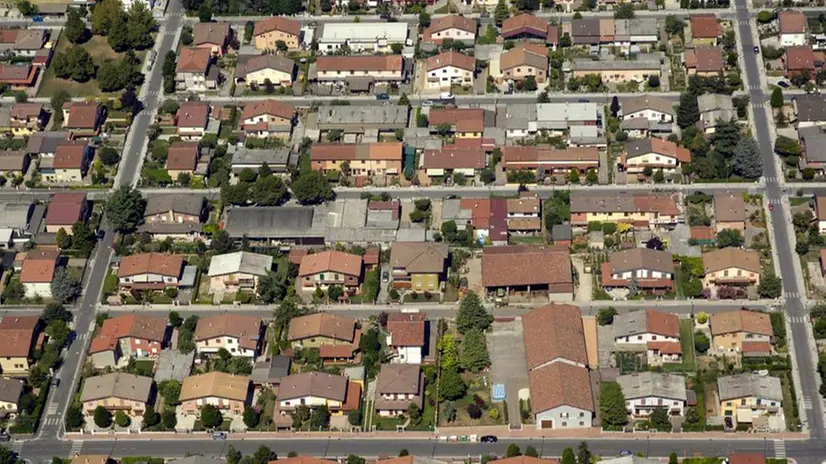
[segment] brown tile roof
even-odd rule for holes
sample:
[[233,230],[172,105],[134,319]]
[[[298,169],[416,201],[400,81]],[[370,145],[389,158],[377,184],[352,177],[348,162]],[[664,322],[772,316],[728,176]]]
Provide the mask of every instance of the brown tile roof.
[[166,169],[171,170],[184,170],[193,171],[197,168],[199,144],[196,142],[176,142],[171,145],[168,150],[168,155],[166,165]]
[[712,335],[718,335],[741,332],[771,336],[773,332],[769,315],[764,313],[746,310],[735,310],[731,311],[719,312],[711,314],[710,320]]
[[223,46],[226,42],[230,34],[230,25],[227,23],[220,23],[211,22],[207,23],[197,23],[193,25],[193,45],[214,45]]
[[47,250],[34,250],[27,252],[21,270],[19,280],[21,284],[32,283],[50,283],[53,279],[57,260],[60,254],[58,250]]
[[811,46],[791,46],[785,48],[785,61],[786,69],[790,71],[805,70],[810,70],[814,68],[814,54]]
[[324,337],[353,343],[356,330],[356,320],[352,318],[326,313],[315,313],[294,318],[290,322],[288,336],[288,340],[292,341],[296,341],[314,337]]
[[427,29],[433,33],[455,28],[464,31],[475,34],[477,29],[477,23],[474,19],[462,16],[454,15],[449,15],[438,18],[432,20],[430,25]]
[[502,161],[503,165],[513,169],[517,169],[521,167],[535,166],[539,163],[546,162],[551,162],[566,163],[570,165],[578,165],[581,163],[587,164],[599,161],[599,150],[595,147],[570,147],[562,150],[546,145],[540,146],[513,146],[503,147],[502,152]]
[[647,350],[656,350],[663,354],[682,354],[681,344],[679,342],[669,341],[650,341],[646,343]]
[[675,113],[672,102],[661,97],[652,95],[644,95],[640,96],[620,98],[623,114],[626,115],[641,111],[647,109],[651,109],[665,114],[674,115]]
[[16,316],[6,315],[0,322],[0,356],[7,357],[26,357],[30,354],[35,332],[40,324],[40,320],[39,316]]
[[11,108],[10,113],[10,117],[16,119],[27,119],[39,117],[43,110],[43,104],[39,103],[15,103]]
[[815,195],[815,211],[817,219],[822,220],[826,220],[826,196],[822,195]]
[[293,77],[296,65],[293,60],[285,56],[270,54],[256,56],[250,57],[244,61],[240,62],[236,70],[236,78],[245,78],[251,73],[266,69],[271,69],[286,73]]
[[95,129],[96,125],[98,112],[101,106],[95,102],[69,102],[64,108],[68,107],[68,117],[64,126],[71,129]]
[[782,34],[802,34],[806,32],[807,26],[807,21],[804,12],[788,10],[779,12],[778,16],[779,24],[779,32]]
[[179,277],[181,273],[184,263],[184,256],[152,252],[126,256],[121,260],[118,271],[118,277],[127,277],[150,273],[157,274],[162,276]]
[[352,70],[365,71],[400,71],[403,66],[403,60],[401,55],[387,55],[383,56],[319,56],[316,61],[316,69],[319,71],[348,71]]
[[484,287],[497,287],[535,285],[572,284],[573,280],[571,266],[570,254],[567,249],[536,246],[502,246],[483,248],[482,261],[482,282]]
[[507,209],[508,213],[512,213],[531,214],[540,212],[541,203],[538,197],[532,196],[530,197],[526,196],[520,198],[507,200]]
[[722,71],[724,67],[723,57],[721,48],[708,46],[698,46],[693,50],[694,58],[694,66],[697,72],[715,72]]
[[334,359],[338,360],[343,359],[353,359],[356,355],[356,353],[359,349],[358,345],[348,343],[346,344],[324,344],[319,347],[319,357],[322,359]]
[[0,172],[13,171],[22,170],[29,156],[25,150],[0,150]]
[[408,313],[396,312],[388,315],[387,324],[387,329],[391,336],[391,346],[425,346],[426,319],[425,314],[419,313]]
[[54,169],[81,169],[84,163],[87,143],[80,141],[76,141],[74,142],[62,142],[56,146],[53,164]]
[[523,315],[522,320],[525,348],[528,369],[532,370],[553,362],[557,360],[565,360],[584,365],[588,364],[586,345],[581,312],[579,308],[573,305],[551,304],[533,310]]
[[68,226],[72,225],[81,219],[81,215],[86,199],[86,194],[81,192],[61,192],[53,195],[49,203],[45,219],[47,225]]
[[[561,406],[568,406],[594,412],[594,405],[591,390],[590,377],[586,368],[575,366],[561,362],[557,362],[543,368],[530,371],[529,376],[531,403],[534,413],[540,413]],[[573,417],[570,421],[577,421],[579,418]],[[592,424],[585,423],[586,428]]]
[[333,250],[329,250],[318,253],[306,255],[302,260],[299,270],[299,277],[303,277],[317,274],[323,272],[335,272],[351,276],[360,277],[362,268],[362,256]]
[[746,212],[746,205],[743,197],[739,194],[732,194],[716,193],[714,196],[714,210],[715,220],[719,222],[740,222],[745,221],[747,217]]
[[502,37],[507,38],[527,32],[537,36],[547,36],[548,22],[532,14],[525,13],[504,20],[502,25],[501,32]]
[[408,273],[440,273],[444,271],[445,265],[448,255],[448,245],[444,243],[395,242],[391,245],[390,264],[393,269],[398,268],[403,269]]
[[439,149],[433,149],[425,150],[422,156],[422,167],[425,169],[482,169],[486,167],[485,158],[485,151],[482,147],[458,149],[455,145],[446,145]]
[[197,341],[209,340],[214,338],[230,336],[239,340],[239,346],[244,349],[255,350],[261,342],[261,319],[257,317],[227,313],[203,318],[198,321],[194,335],[194,339]]
[[546,43],[552,45],[557,45],[559,41],[559,27],[554,25],[549,25],[547,34],[546,39]]
[[214,371],[204,374],[185,377],[181,387],[180,396],[180,401],[186,401],[210,397],[216,397],[226,399],[241,401],[246,401],[248,397],[249,387],[249,380],[247,376],[241,376]]
[[209,66],[212,55],[210,50],[206,48],[185,47],[180,50],[177,63],[176,72],[181,73],[206,73]]
[[422,389],[421,366],[418,364],[383,364],[381,368],[380,372],[377,378],[376,393],[380,395],[387,394],[420,394]]
[[273,31],[278,31],[290,34],[296,37],[300,37],[301,23],[284,17],[273,17],[255,22],[253,35],[258,36]]
[[712,14],[699,14],[690,16],[690,22],[691,34],[693,38],[709,39],[710,38],[719,38],[722,34],[722,29],[720,25],[717,21],[716,15]]
[[623,158],[628,159],[653,153],[673,158],[681,162],[686,163],[691,161],[691,155],[688,149],[678,146],[674,143],[669,141],[657,138],[650,138],[646,139],[631,141],[626,144],[626,150]]
[[279,388],[278,397],[279,401],[287,400],[309,396],[337,401],[344,402],[347,396],[348,384],[348,380],[346,377],[322,372],[307,372],[305,373],[290,375],[282,378]]
[[664,272],[673,274],[675,270],[671,252],[662,251],[645,248],[635,248],[611,253],[609,259],[612,272],[619,273],[642,269]]
[[679,337],[679,319],[677,315],[652,309],[647,309],[645,312],[645,323],[646,331],[649,333],[673,337]]
[[176,115],[176,125],[180,128],[205,128],[208,122],[210,110],[209,103],[205,102],[183,102],[180,106]]
[[376,142],[369,144],[368,150],[368,156],[370,160],[386,160],[401,161],[403,154],[403,143],[399,142]]
[[141,314],[132,314],[112,318],[105,320],[101,328],[93,339],[89,349],[90,354],[114,349],[119,340],[128,337],[162,343],[165,339],[167,328],[167,319]]
[[713,228],[709,226],[690,226],[690,238],[697,240],[715,240],[716,234]]
[[747,454],[733,453],[729,455],[729,464],[766,464],[766,457],[762,454]]
[[343,160],[379,160],[402,161],[403,152],[403,144],[395,142],[375,142],[368,144],[315,144],[311,147],[310,156],[312,161]]
[[429,57],[427,60],[427,72],[450,66],[456,67],[460,69],[471,71],[475,70],[475,62],[474,58],[454,51],[444,52],[434,56]]
[[759,252],[752,250],[745,250],[730,247],[706,252],[702,254],[704,266],[706,273],[713,272],[730,268],[738,268],[756,273],[760,273],[762,270],[760,263],[760,259]]
[[571,193],[570,204],[572,213],[631,212],[654,212],[664,215],[679,215],[679,208],[674,196],[670,194],[639,194],[627,192],[620,192],[609,195],[607,194],[576,191]]
[[267,115],[271,115],[286,119],[292,119],[295,115],[296,110],[293,105],[273,99],[269,99],[260,102],[252,103],[245,105],[242,113],[240,119],[241,122],[258,116]]
[[480,108],[433,108],[428,115],[428,122],[430,127],[434,127],[443,124],[448,124],[455,127],[458,132],[482,132],[484,129],[484,110]]
[[115,372],[98,376],[87,377],[84,381],[80,399],[83,402],[112,398],[123,399],[140,402],[147,403],[150,399],[154,382],[152,378],[140,376],[123,372]]
[[547,71],[548,63],[548,49],[543,45],[525,42],[527,43],[521,43],[512,49],[500,55],[500,69],[505,70],[511,69],[520,66],[528,66]]

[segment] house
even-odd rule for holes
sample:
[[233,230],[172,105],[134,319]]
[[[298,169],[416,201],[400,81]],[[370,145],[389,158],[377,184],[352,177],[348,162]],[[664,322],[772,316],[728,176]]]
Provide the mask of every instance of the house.
[[104,116],[104,111],[103,106],[96,102],[68,102],[63,104],[62,108],[64,124],[63,128],[69,131],[70,138],[87,138],[96,136],[103,122]]
[[42,130],[45,124],[46,114],[43,109],[43,104],[39,103],[15,103],[9,108],[3,107],[0,111],[0,130],[14,137],[25,137]]
[[409,27],[405,22],[368,22],[360,23],[358,27],[354,27],[350,24],[344,23],[324,22],[317,33],[318,51],[322,53],[330,54],[345,48],[350,50],[354,53],[391,53],[393,44],[405,45],[408,39]]
[[20,380],[0,377],[0,415],[6,417],[10,414],[17,414],[21,398],[24,392],[24,382]]
[[282,378],[290,374],[291,359],[289,356],[277,355],[258,360],[254,364],[249,379],[252,384],[257,387],[261,386],[271,388],[279,386]]
[[683,222],[683,214],[674,196],[669,194],[653,193],[640,194],[629,192],[620,192],[609,195],[605,194],[575,191],[570,194],[571,218],[571,224],[575,227],[584,227],[590,222],[606,222],[631,224],[638,227],[651,228],[672,226]]
[[238,176],[240,172],[246,169],[250,169],[257,172],[266,164],[269,169],[274,173],[283,174],[287,173],[290,167],[296,166],[299,157],[288,147],[279,147],[270,149],[255,149],[239,148],[233,153],[230,167],[234,177]]
[[614,340],[617,345],[645,345],[651,342],[679,342],[679,320],[678,315],[652,309],[627,312],[614,317]]
[[661,251],[645,248],[634,248],[611,253],[608,261],[602,263],[602,284],[605,289],[628,288],[634,287],[641,291],[651,291],[657,293],[672,290],[674,286],[674,278],[675,268],[671,252]]
[[253,243],[269,247],[285,244],[316,245],[324,244],[327,227],[328,216],[322,213],[316,214],[316,208],[310,207],[280,206],[272,207],[232,207],[226,213],[225,229],[234,240],[241,240],[245,237]]
[[692,40],[695,46],[699,45],[718,46],[718,40],[722,35],[722,28],[718,22],[715,14],[696,14],[690,16],[690,28]]
[[270,54],[249,56],[239,58],[239,62],[235,72],[235,78],[236,84],[244,83],[248,86],[253,88],[267,85],[291,87],[296,76],[296,65],[293,60],[285,56]]
[[801,169],[810,168],[814,169],[817,174],[822,174],[826,168],[826,135],[821,126],[807,126],[805,127],[800,127],[797,132],[802,152],[798,164]]
[[427,320],[424,313],[395,312],[388,315],[386,327],[388,333],[386,343],[392,354],[390,363],[409,364],[421,364],[425,353],[427,326]]
[[686,72],[689,76],[714,77],[720,75],[724,70],[724,62],[721,48],[710,46],[699,46],[693,49],[688,49],[683,52],[683,64]]
[[807,22],[806,17],[802,11],[785,10],[781,11],[777,14],[779,26],[780,42],[780,47],[803,46],[808,43],[807,32]]
[[459,148],[455,145],[446,145],[439,149],[426,149],[421,156],[420,161],[420,169],[424,170],[428,177],[450,177],[456,174],[460,174],[473,180],[479,172],[487,166],[487,157],[485,151],[482,147],[475,147]]
[[449,15],[433,19],[428,27],[424,28],[422,35],[422,42],[439,45],[446,39],[463,42],[467,44],[472,44],[476,41],[477,23],[475,19],[465,17],[456,15]]
[[216,371],[212,371],[204,374],[187,376],[182,383],[179,399],[182,403],[181,409],[185,415],[193,416],[198,414],[202,406],[208,404],[212,405],[219,409],[224,416],[241,416],[250,401],[250,385],[249,378],[245,376],[228,374]]
[[729,247],[702,253],[705,272],[703,281],[705,288],[714,285],[759,285],[762,270],[759,252],[752,250],[746,250]]
[[340,130],[346,134],[363,134],[376,131],[380,133],[384,131],[391,132],[406,128],[408,123],[409,111],[408,107],[397,105],[370,106],[365,105],[350,105],[346,106],[325,106],[320,108],[317,114],[317,126],[320,131]]
[[755,416],[774,415],[781,411],[783,398],[780,378],[749,372],[735,375],[718,377],[717,383],[720,405],[719,412],[720,416],[736,418],[736,423],[751,423]]
[[573,19],[570,26],[572,43],[577,46],[588,45],[592,46],[600,44],[600,18],[582,18],[582,19]]
[[0,369],[5,377],[27,377],[32,363],[33,352],[41,326],[39,316],[20,316],[8,315],[0,320]]
[[38,51],[42,49],[46,43],[49,37],[47,30],[41,29],[27,29],[21,28],[19,29],[5,28],[0,30],[0,51],[10,57],[21,57],[34,58]]
[[509,199],[506,201],[507,213],[507,226],[510,233],[524,234],[541,232],[542,227],[541,206],[541,202],[538,197],[525,195],[517,199]]
[[501,29],[501,36],[505,39],[538,39],[544,42],[548,35],[548,22],[532,14],[524,13],[504,20]]
[[359,288],[362,271],[362,256],[333,250],[329,250],[304,256],[300,265],[298,275],[303,289],[326,288],[335,285],[342,286],[348,289],[355,289]]
[[792,102],[795,113],[798,129],[803,128],[817,126],[822,126],[826,125],[826,98],[819,94],[807,94],[803,95],[797,95],[792,98]]
[[283,42],[289,50],[297,49],[301,43],[301,23],[283,16],[277,16],[255,22],[253,33],[253,42],[256,49],[268,51],[274,51],[278,49],[278,41]]
[[573,232],[571,227],[569,223],[561,224],[554,225],[551,231],[551,237],[553,241],[553,244],[558,245],[569,246],[572,244],[573,236]]
[[421,409],[424,404],[424,377],[419,364],[386,364],[381,366],[376,382],[375,410],[381,416],[395,417],[401,414],[407,414],[411,404],[414,404]]
[[648,138],[646,139],[628,141],[618,163],[620,169],[630,173],[640,174],[648,168],[655,169],[661,169],[665,173],[672,173],[683,164],[691,162],[691,154],[689,150],[672,142],[658,138]]
[[714,207],[715,231],[718,233],[723,230],[728,229],[738,230],[743,234],[746,228],[747,214],[745,200],[741,194],[721,193],[714,193]]
[[48,298],[52,298],[51,283],[54,278],[56,268],[60,253],[57,249],[35,249],[27,252],[23,261],[19,277],[19,282],[23,285],[26,298],[38,298],[36,297]]
[[192,46],[196,48],[204,48],[209,49],[213,57],[221,57],[226,53],[228,45],[232,39],[232,30],[229,23],[208,22],[204,23],[199,22],[193,25],[193,39]]
[[310,150],[310,158],[312,169],[325,173],[332,170],[344,171],[344,163],[349,164],[349,170],[352,176],[399,175],[402,171],[403,143],[395,142],[376,142],[367,144],[313,144]]
[[[110,459],[109,455],[83,455],[79,454],[74,456],[71,460],[70,464],[111,464],[112,460]],[[184,463],[178,462],[178,464],[186,464]],[[181,460],[175,460],[178,461],[183,461]]]
[[500,247],[484,247],[482,255],[482,286],[490,297],[506,297],[512,293],[524,293],[539,292],[544,293],[552,300],[572,300],[574,288],[570,253],[567,248],[536,246],[504,246]]
[[167,341],[169,332],[166,319],[142,314],[132,314],[113,317],[106,319],[92,340],[89,349],[89,354],[93,365],[96,369],[113,368],[117,366],[121,358],[157,358]]
[[361,385],[357,382],[349,380],[347,377],[320,372],[307,372],[287,376],[282,378],[278,394],[278,408],[284,414],[293,411],[297,406],[302,405],[311,407],[325,405],[332,414],[339,415],[359,408],[361,404]]
[[627,375],[619,375],[616,380],[620,386],[626,401],[626,409],[633,418],[646,418],[655,410],[659,408],[665,408],[669,416],[683,416],[687,401],[687,395],[684,377],[680,375],[656,372],[640,372]]
[[319,348],[324,345],[357,345],[359,333],[356,326],[356,319],[340,316],[329,313],[315,313],[294,318],[289,323],[288,341],[295,347],[308,348]]
[[498,246],[507,245],[508,238],[507,215],[507,201],[503,198],[469,198],[459,200],[460,215],[470,219],[469,224],[472,228],[473,237],[478,243]]
[[213,54],[210,48],[185,47],[180,49],[175,73],[176,90],[183,91],[201,92],[217,88],[219,71],[217,67],[212,67]]
[[506,172],[511,171],[529,170],[540,173],[544,176],[551,176],[561,173],[565,174],[573,170],[584,173],[591,169],[598,169],[600,156],[597,147],[571,147],[564,149],[558,149],[548,145],[520,146],[516,145],[503,147],[502,152],[501,166]]
[[441,288],[441,283],[446,277],[446,266],[449,255],[448,250],[448,245],[443,243],[394,242],[391,247],[390,262],[393,288],[407,288],[419,292],[438,292]]
[[475,62],[474,58],[454,51],[448,51],[428,58],[426,63],[427,81],[428,88],[438,88],[449,89],[452,85],[467,86],[472,86],[475,69]]
[[60,144],[70,141],[72,133],[67,131],[62,132],[36,132],[31,135],[26,146],[26,152],[31,155],[46,158],[50,157],[53,158],[55,153],[56,147]]
[[813,79],[815,75],[815,69],[822,66],[822,62],[817,65],[815,61],[815,56],[811,46],[806,45],[804,46],[791,46],[785,48],[784,64],[785,64],[786,77],[791,78],[794,76],[801,76]]
[[189,101],[181,104],[176,114],[175,121],[178,135],[184,140],[200,140],[206,133],[209,120],[210,110],[210,106],[208,102],[194,101]]
[[154,403],[154,383],[153,379],[123,372],[115,372],[107,374],[89,377],[84,380],[80,400],[82,402],[84,414],[88,417],[93,416],[97,407],[103,407],[113,414],[117,411],[122,411],[130,417],[143,416],[146,408]]
[[72,235],[72,226],[78,222],[85,222],[90,212],[89,204],[86,199],[86,194],[82,192],[61,192],[54,194],[49,202],[45,218],[46,228],[46,233],[56,233],[62,228],[68,235]]
[[712,341],[712,347],[717,350],[736,353],[745,352],[759,344],[772,344],[773,331],[769,314],[743,309],[713,313],[710,318]]
[[546,80],[548,69],[548,49],[543,45],[524,42],[518,45],[500,55],[499,67],[505,79],[511,79],[515,81],[523,81],[529,76],[534,76],[536,83],[542,83]]
[[280,102],[273,99],[270,99],[259,102],[245,105],[240,117],[241,128],[248,137],[289,137],[296,118],[296,112],[295,107],[288,103]]
[[595,61],[589,58],[576,58],[572,60],[571,69],[573,77],[580,78],[590,75],[599,75],[604,82],[609,83],[646,82],[650,76],[660,76],[662,66],[658,55],[645,56],[641,55],[635,60],[619,60],[611,59]]
[[545,130],[551,135],[563,135],[574,127],[581,126],[600,126],[602,123],[602,116],[603,112],[601,107],[595,103],[589,102],[578,102],[576,103],[542,103],[534,105],[536,109],[536,125],[534,131],[539,130]]
[[548,33],[546,39],[546,44],[551,50],[556,51],[559,44],[560,36],[560,30],[559,26],[553,25],[549,25],[548,29]]
[[485,111],[480,108],[432,108],[428,115],[428,122],[431,132],[437,132],[449,125],[449,132],[455,134],[457,139],[476,138],[482,138],[485,127]]
[[728,456],[728,460],[730,464],[766,464],[766,457],[762,454],[745,454],[741,453],[737,454],[731,452]]
[[401,82],[405,81],[404,61],[402,55],[366,56],[318,56],[315,63],[316,75],[316,80],[320,82],[347,82],[347,79],[362,78],[367,78],[373,82]]
[[632,45],[650,52],[659,39],[659,32],[658,21],[654,18],[635,18],[633,19],[614,19],[614,40],[613,45],[620,47],[623,52],[627,53],[631,52]]
[[197,167],[199,156],[199,142],[174,142],[168,148],[168,154],[165,167],[168,175],[174,180],[180,178],[182,173],[191,177],[195,175],[195,171]]
[[204,213],[204,197],[196,195],[153,195],[147,197],[143,224],[138,228],[138,232],[146,232],[152,235],[155,239],[162,240],[168,237],[180,240],[191,240],[201,235],[201,225]]
[[821,233],[826,233],[826,198],[822,195],[815,195],[815,213],[818,225],[818,228]]
[[737,115],[730,95],[710,94],[704,94],[697,97],[700,114],[700,124],[706,134],[713,134],[719,121],[729,121],[736,119]]
[[40,161],[39,170],[43,181],[50,183],[66,184],[67,183],[78,183],[83,182],[89,167],[90,155],[90,147],[83,141],[68,141],[57,144],[53,157],[43,157]]
[[655,95],[640,95],[642,96],[626,97],[620,99],[621,107],[621,113],[623,121],[641,118],[654,122],[663,123],[669,123],[673,122],[676,114],[671,101]]
[[[45,205],[39,204],[32,201],[26,202],[0,202],[0,230],[4,235],[8,236],[7,240],[17,243],[25,243],[32,240],[33,236],[37,235],[43,231],[43,224],[46,211]],[[21,258],[26,254],[20,254]]]
[[211,259],[208,274],[210,281],[210,290],[213,294],[217,292],[224,293],[236,292],[241,290],[256,292],[259,278],[268,274],[272,267],[273,257],[266,255],[243,251],[213,256]]
[[23,91],[35,85],[41,68],[40,66],[34,66],[30,64],[0,64],[0,83],[4,84],[13,89],[19,89]]
[[216,354],[223,348],[233,356],[255,358],[260,352],[263,342],[262,326],[261,319],[257,317],[228,313],[206,317],[199,320],[193,338],[198,354]]
[[522,323],[529,381],[530,397],[537,429],[590,428],[595,412],[587,366],[589,364],[581,313],[576,306],[552,304],[532,310],[522,316]]
[[183,256],[152,252],[150,253],[142,253],[123,257],[118,268],[117,275],[120,287],[132,289],[159,290],[169,287],[177,287],[182,276],[184,261]]

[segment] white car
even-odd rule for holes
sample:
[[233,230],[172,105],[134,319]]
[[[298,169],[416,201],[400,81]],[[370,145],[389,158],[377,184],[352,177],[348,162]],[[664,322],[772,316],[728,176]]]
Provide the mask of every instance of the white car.
[[453,94],[449,92],[442,92],[440,95],[440,99],[445,100],[451,100],[455,98]]

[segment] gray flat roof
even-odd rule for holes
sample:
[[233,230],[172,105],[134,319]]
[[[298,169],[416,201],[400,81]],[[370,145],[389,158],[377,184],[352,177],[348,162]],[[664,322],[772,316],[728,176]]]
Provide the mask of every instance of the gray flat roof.
[[638,70],[654,70],[659,71],[661,67],[660,60],[604,60],[596,61],[589,59],[574,59],[572,63],[572,69],[575,71],[585,71]]
[[240,238],[244,236],[251,238],[268,238],[272,239],[293,238],[324,237],[326,215],[316,215],[314,207],[302,206],[287,206],[285,207],[238,207],[232,208],[227,212],[226,229],[232,237]]
[[384,106],[324,106],[319,108],[317,122],[318,126],[327,125],[350,124],[371,124],[383,126],[401,125],[405,126],[407,123],[409,110],[407,106],[389,105]]
[[272,168],[277,166],[284,167],[293,164],[292,153],[290,147],[281,147],[272,149],[255,149],[239,148],[236,152],[232,154],[232,160],[231,165],[233,170],[237,170],[252,166],[261,166],[265,163]]

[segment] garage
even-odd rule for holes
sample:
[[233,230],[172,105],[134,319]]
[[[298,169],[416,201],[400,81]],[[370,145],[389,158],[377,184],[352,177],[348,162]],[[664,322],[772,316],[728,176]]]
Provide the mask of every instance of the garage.
[[540,428],[543,429],[553,429],[553,420],[542,420],[540,423]]

